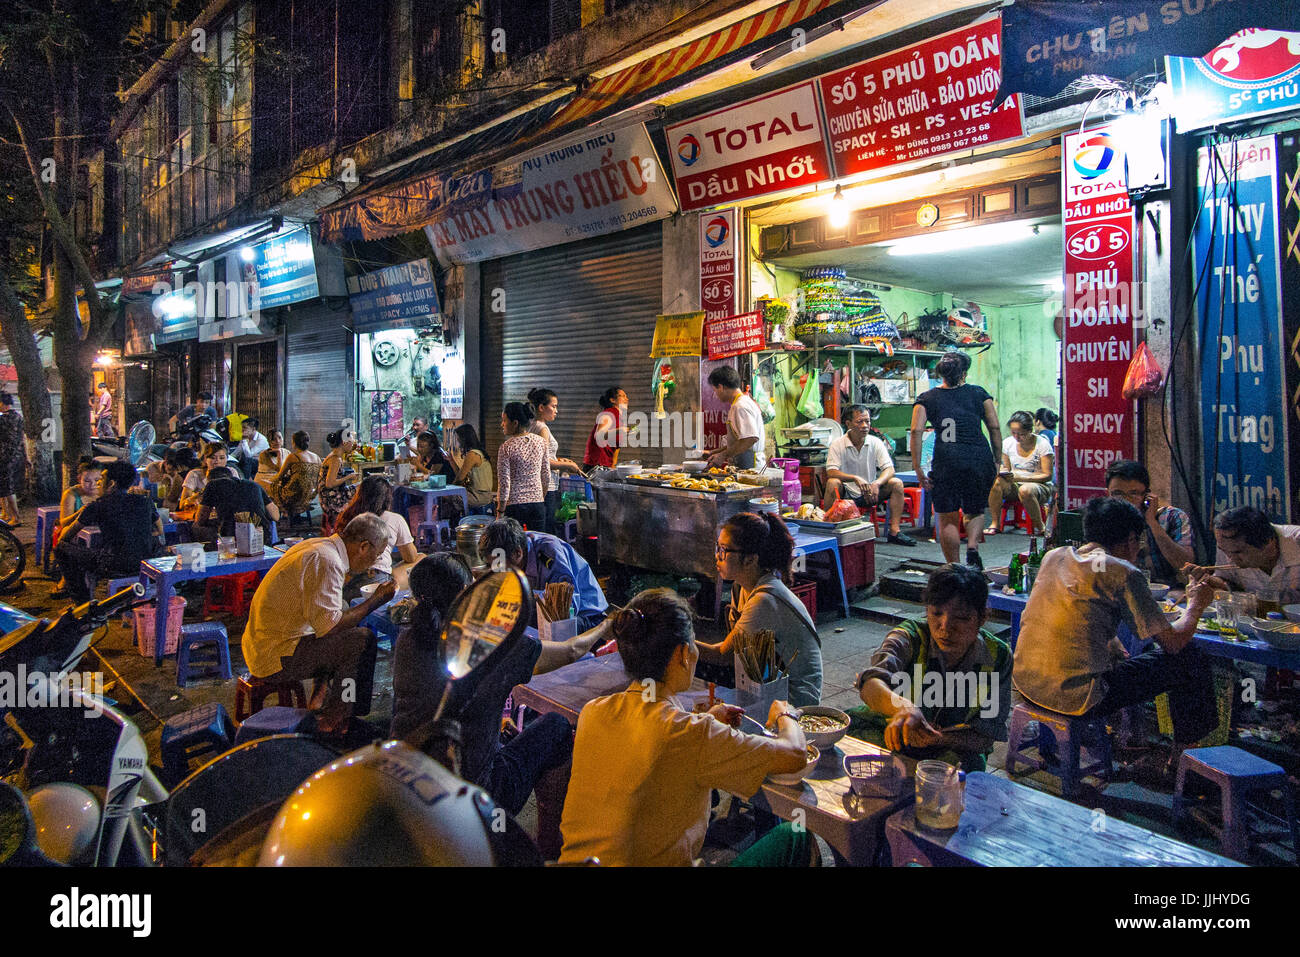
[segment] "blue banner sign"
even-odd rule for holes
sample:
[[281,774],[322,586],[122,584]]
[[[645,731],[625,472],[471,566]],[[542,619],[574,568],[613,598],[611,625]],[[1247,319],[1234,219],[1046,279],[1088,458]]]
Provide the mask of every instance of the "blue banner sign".
[[1179,132],[1300,108],[1300,34],[1269,30],[1245,30],[1231,37],[1203,58],[1166,57],[1166,68],[1173,96],[1173,111]]
[[1203,489],[1214,514],[1243,504],[1259,507],[1276,522],[1286,521],[1290,496],[1287,457],[1284,360],[1286,351],[1281,319],[1277,189],[1277,155],[1275,137],[1267,136],[1228,142],[1199,150],[1200,209],[1195,237],[1195,275],[1203,275],[1197,298],[1201,372],[1201,401],[1205,462]]
[[433,273],[428,259],[425,258],[348,278],[347,282],[355,330],[359,332],[396,328],[413,328],[427,324],[428,319],[441,312]]
[[316,298],[319,294],[311,236],[307,228],[303,227],[254,246],[254,263],[259,291],[258,306],[265,309]]

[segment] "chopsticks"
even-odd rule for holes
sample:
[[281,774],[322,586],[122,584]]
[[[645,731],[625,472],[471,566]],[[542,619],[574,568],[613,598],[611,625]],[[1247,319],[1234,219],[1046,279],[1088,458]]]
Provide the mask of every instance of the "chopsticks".
[[764,683],[775,679],[780,671],[774,633],[769,630],[761,630],[752,634],[741,632],[736,635],[735,651],[748,677],[755,682]]
[[568,619],[570,615],[574,590],[573,584],[566,582],[553,582],[547,584],[541,596],[537,598],[539,611],[548,621],[555,622]]

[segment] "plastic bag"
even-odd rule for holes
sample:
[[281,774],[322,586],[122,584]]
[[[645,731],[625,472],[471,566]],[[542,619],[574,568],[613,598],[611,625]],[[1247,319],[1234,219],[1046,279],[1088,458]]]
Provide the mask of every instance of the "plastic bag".
[[772,399],[763,386],[761,375],[754,375],[752,396],[759,407],[764,424],[770,422],[776,418],[776,410]]
[[839,498],[837,493],[837,500],[825,514],[825,522],[836,523],[861,518],[861,513],[857,506],[850,500]]
[[576,518],[579,505],[585,501],[585,494],[576,492],[565,492],[562,497],[562,501],[555,514],[556,521],[566,521]]
[[804,390],[797,406],[797,411],[809,419],[816,419],[823,417],[823,408],[820,398],[819,376],[811,372],[806,378]]
[[1122,395],[1125,400],[1131,400],[1153,396],[1159,392],[1163,381],[1163,372],[1146,342],[1140,342],[1127,371],[1122,390]]

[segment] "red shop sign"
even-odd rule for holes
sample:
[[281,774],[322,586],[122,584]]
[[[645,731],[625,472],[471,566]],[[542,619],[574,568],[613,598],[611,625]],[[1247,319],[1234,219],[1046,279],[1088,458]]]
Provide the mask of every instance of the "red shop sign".
[[1142,306],[1134,278],[1134,221],[1127,190],[1123,141],[1113,126],[1066,135],[1063,141],[1065,245],[1062,429],[1066,454],[1063,466],[1067,509],[1079,509],[1089,498],[1105,493],[1105,472],[1111,461],[1135,458],[1135,404],[1122,398],[1122,384],[1133,354],[1136,316]]
[[705,332],[708,360],[717,360],[754,352],[766,347],[763,325],[763,312],[752,311],[737,315],[706,321]]
[[1019,96],[1011,96],[995,109],[993,105],[1001,80],[1001,19],[995,18],[987,22],[947,33],[819,78],[819,91],[825,112],[834,167],[839,175],[844,176],[1024,136]]
[[830,171],[813,80],[668,127],[667,136],[681,207],[686,211],[714,206],[830,179]]

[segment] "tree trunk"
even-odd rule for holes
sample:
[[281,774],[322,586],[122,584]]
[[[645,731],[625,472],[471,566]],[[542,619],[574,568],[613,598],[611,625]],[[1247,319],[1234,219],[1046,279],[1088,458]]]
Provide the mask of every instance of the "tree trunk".
[[25,443],[31,468],[29,475],[29,492],[37,505],[57,504],[61,488],[54,471],[53,460],[55,432],[53,427],[52,406],[39,349],[21,303],[4,278],[0,276],[0,331],[16,368],[18,380],[18,393],[24,418]]
[[63,436],[63,457],[62,468],[65,485],[72,484],[75,480],[78,459],[91,453],[90,411],[88,403],[92,380],[91,367],[96,345],[90,338],[82,339],[78,332],[79,320],[75,285],[71,263],[58,244],[52,246],[52,272],[56,310],[53,318],[55,359],[62,380],[61,417]]

